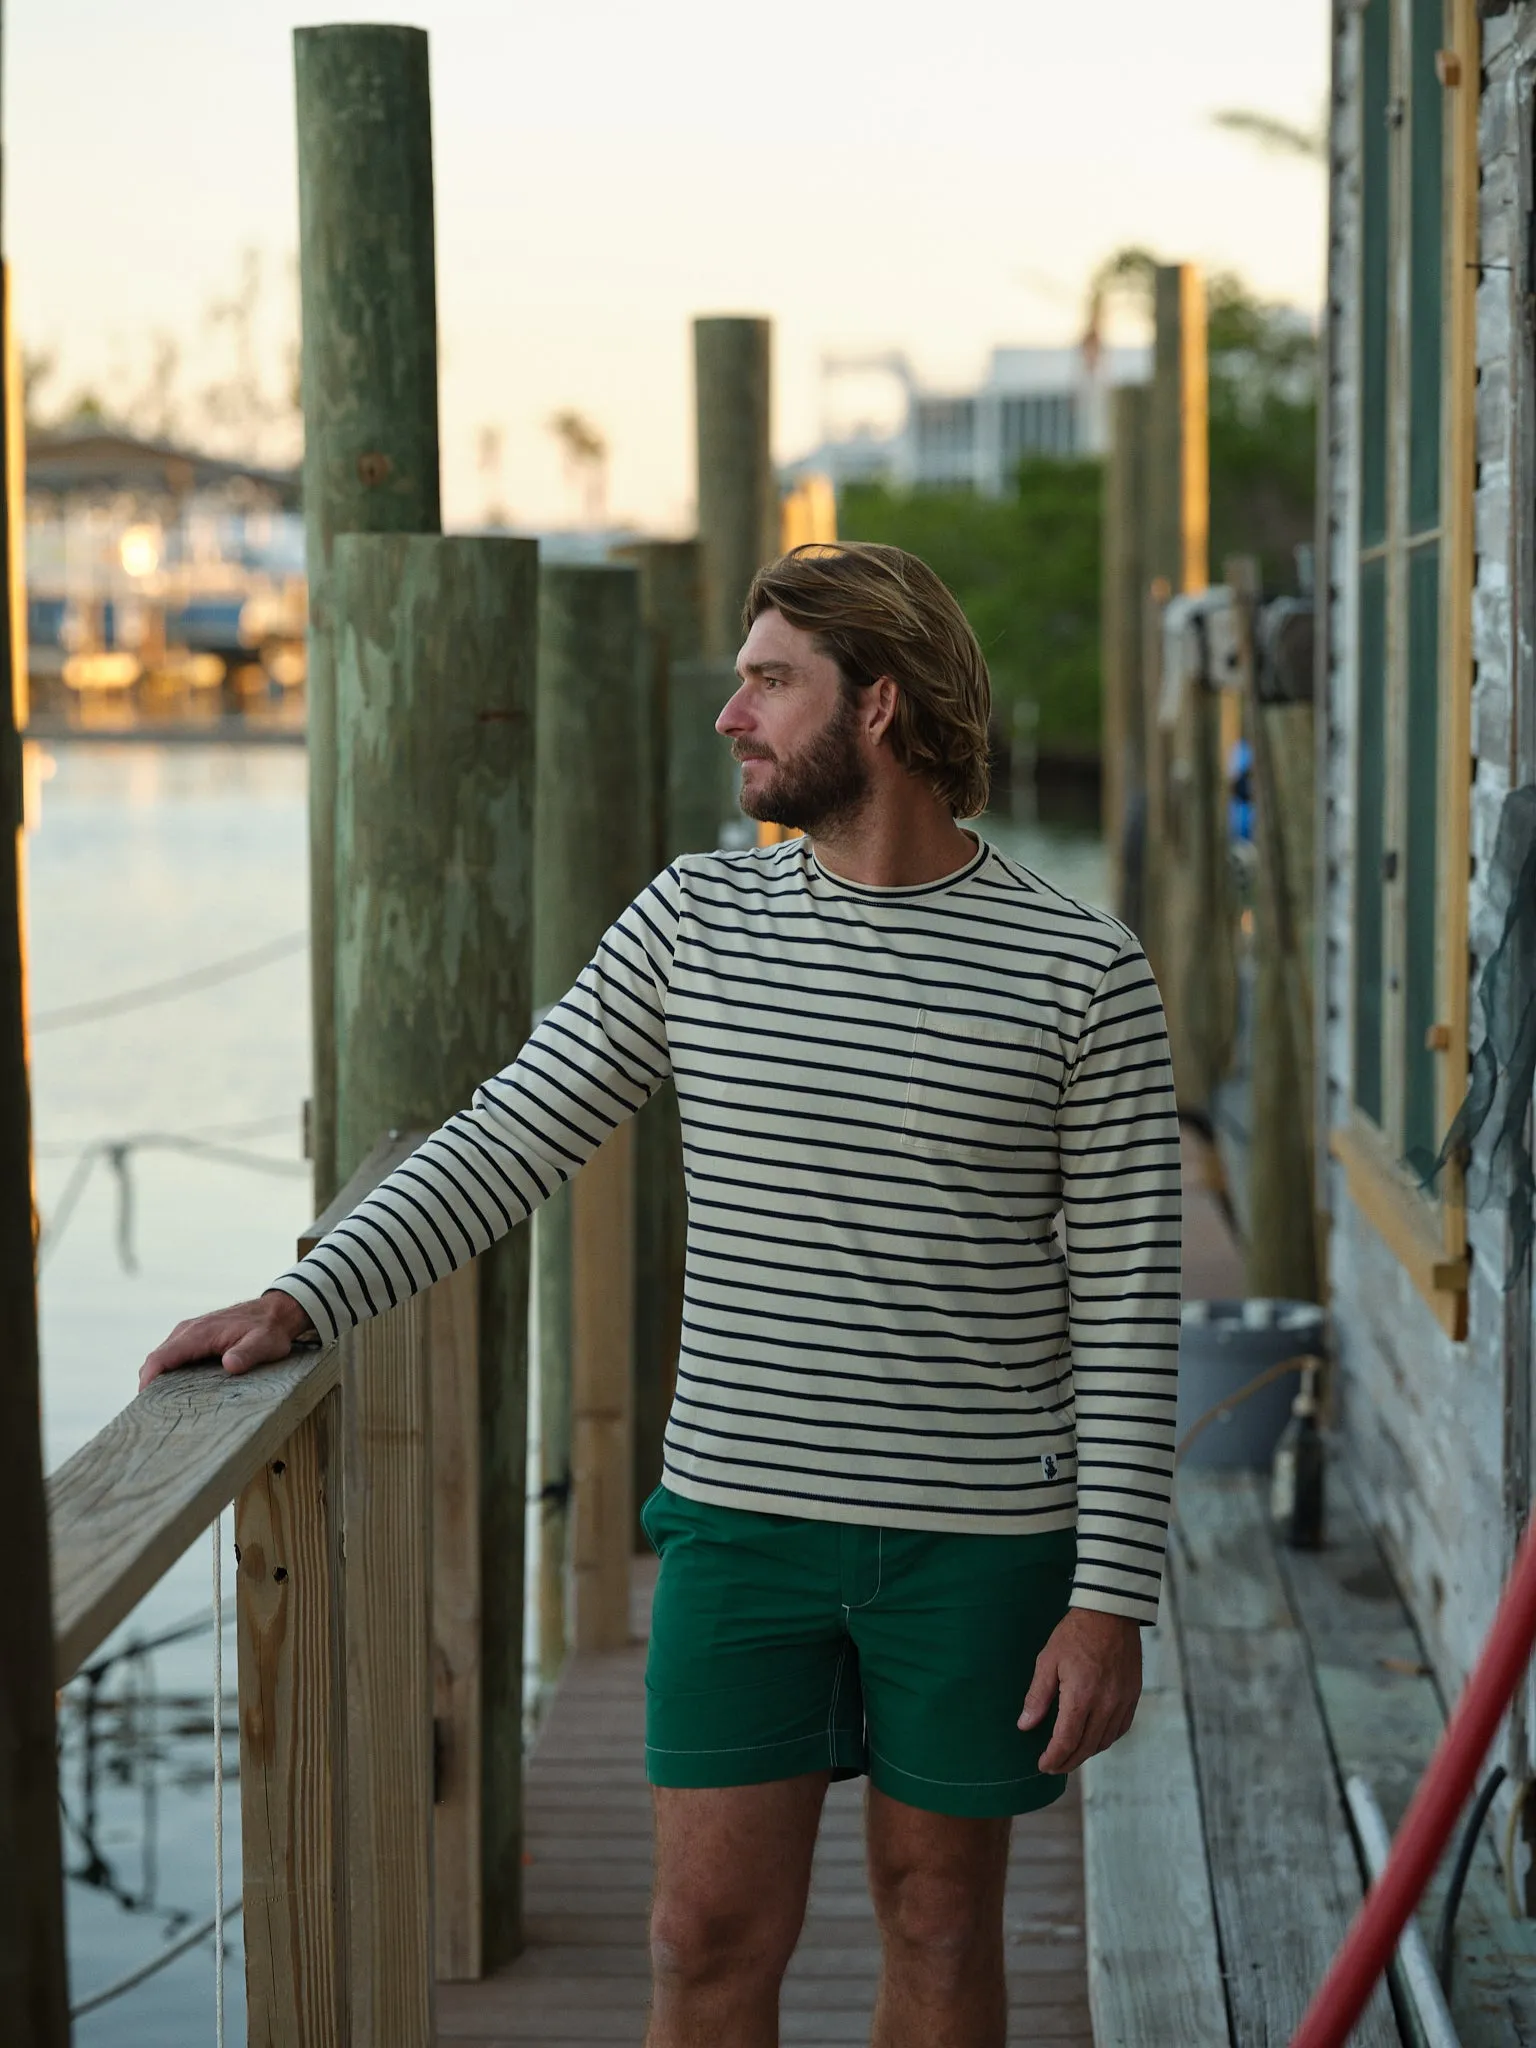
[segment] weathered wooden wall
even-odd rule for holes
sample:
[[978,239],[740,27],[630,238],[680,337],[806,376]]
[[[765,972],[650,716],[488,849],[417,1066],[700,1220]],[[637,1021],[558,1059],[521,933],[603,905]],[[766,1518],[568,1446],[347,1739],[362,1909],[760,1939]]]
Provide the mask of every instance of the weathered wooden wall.
[[[1342,1417],[1351,1463],[1447,1690],[1456,1692],[1479,1647],[1511,1552],[1505,1501],[1511,1459],[1528,1471],[1529,1446],[1506,1429],[1505,1355],[1510,1305],[1503,1291],[1506,1223],[1500,1210],[1469,1217],[1473,1256],[1466,1342],[1453,1342],[1399,1260],[1355,1202],[1337,1161],[1326,1166],[1331,1300],[1342,1368]],[[1530,101],[1526,67],[1536,55],[1536,6],[1524,4],[1484,24],[1485,81],[1481,112],[1480,281],[1477,297],[1477,454],[1472,757],[1461,769],[1471,781],[1470,971],[1473,983],[1496,938],[1485,909],[1485,878],[1502,800],[1510,787],[1516,686],[1529,701],[1529,677],[1517,677],[1511,613],[1512,588],[1532,589],[1520,538],[1511,528],[1511,474],[1531,475],[1519,443],[1531,401],[1529,368],[1511,356],[1528,220]],[[1319,718],[1319,763],[1326,798],[1318,850],[1320,955],[1318,996],[1319,1102],[1325,1133],[1348,1123],[1352,1071],[1350,958],[1354,870],[1358,392],[1360,20],[1354,8],[1334,7],[1334,82],[1327,334],[1328,376],[1323,579],[1326,715]],[[1453,131],[1452,89],[1447,96],[1447,139]]]

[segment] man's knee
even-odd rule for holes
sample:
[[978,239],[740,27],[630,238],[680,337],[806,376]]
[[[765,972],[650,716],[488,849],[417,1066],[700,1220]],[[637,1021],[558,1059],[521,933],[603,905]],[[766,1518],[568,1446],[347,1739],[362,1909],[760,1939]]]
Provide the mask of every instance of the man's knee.
[[796,1945],[802,1916],[755,1904],[730,1907],[704,1896],[681,1892],[655,1898],[651,1920],[651,1949],[653,1972],[658,1982],[682,1989],[739,1978],[775,1984],[784,1974]]
[[873,1890],[882,1935],[888,1950],[898,1950],[909,1964],[939,1978],[947,1978],[974,1966],[977,1960],[998,1947],[1001,1941],[1001,1904],[992,1885],[975,1883],[953,1873],[909,1868],[875,1874]]

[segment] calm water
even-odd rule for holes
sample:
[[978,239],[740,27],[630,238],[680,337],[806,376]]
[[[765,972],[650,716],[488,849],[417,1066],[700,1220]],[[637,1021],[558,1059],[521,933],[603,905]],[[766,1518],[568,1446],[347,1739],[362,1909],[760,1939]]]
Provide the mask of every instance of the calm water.
[[[45,1441],[49,1466],[59,1464],[131,1398],[139,1359],[184,1315],[256,1292],[287,1264],[309,1211],[307,1170],[299,1157],[300,1108],[308,1089],[307,955],[281,945],[306,926],[306,762],[301,749],[77,744],[41,757],[41,803],[29,846],[36,1128],[45,1234],[42,1291]],[[86,1999],[210,1916],[213,1892],[211,1543],[202,1538],[106,1648],[112,1653],[191,1625],[181,1640],[115,1660],[94,1691],[78,1680],[65,1695],[63,1776],[73,1997]],[[76,2025],[78,2048],[177,2048],[214,2039],[212,1939]],[[1099,844],[1085,833],[988,821],[988,836],[1071,893],[1099,902],[1105,876]],[[237,959],[266,946],[280,956],[226,979],[104,1018],[49,1024],[49,1014]],[[226,1893],[237,1898],[239,1862],[232,1629],[225,1628]],[[239,1919],[227,1938],[227,2039],[244,2041]],[[232,1537],[225,1517],[225,1610],[233,1610]]]

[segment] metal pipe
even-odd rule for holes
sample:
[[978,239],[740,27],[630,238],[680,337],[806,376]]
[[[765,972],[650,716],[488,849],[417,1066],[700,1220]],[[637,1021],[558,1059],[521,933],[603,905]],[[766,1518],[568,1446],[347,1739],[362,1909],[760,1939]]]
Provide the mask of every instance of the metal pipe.
[[[1455,2027],[1419,1926],[1410,1918],[1396,1947],[1400,1986],[1412,2009],[1422,2037],[1422,2048],[1461,2048]],[[1386,1823],[1369,1783],[1359,1775],[1350,1775],[1345,1784],[1346,1799],[1372,1884],[1378,1883],[1390,1853],[1391,1839]]]

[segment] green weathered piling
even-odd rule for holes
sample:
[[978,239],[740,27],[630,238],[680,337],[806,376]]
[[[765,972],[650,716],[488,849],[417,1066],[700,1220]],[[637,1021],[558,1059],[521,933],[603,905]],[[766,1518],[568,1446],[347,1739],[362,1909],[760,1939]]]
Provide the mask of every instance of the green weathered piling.
[[696,389],[697,486],[701,580],[701,652],[708,658],[734,661],[741,640],[741,609],[754,572],[779,553],[779,499],[770,450],[771,376],[771,322],[760,317],[707,317],[694,322]]
[[[653,826],[647,864],[656,873],[681,851],[706,850],[714,845],[719,819],[713,815],[705,833],[682,837],[691,808],[683,798],[690,764],[703,761],[707,809],[718,812],[728,797],[726,747],[712,732],[715,707],[702,703],[688,677],[697,674],[701,625],[698,543],[691,541],[652,541],[625,550],[639,569],[641,610],[648,662],[646,704],[650,725],[646,760]],[[669,1080],[638,1116],[635,1137],[636,1235],[635,1261],[634,1498],[637,1509],[661,1478],[664,1427],[673,1395],[681,1326],[686,1220],[680,1127],[675,1093]],[[674,743],[674,720],[702,725],[702,743]],[[636,1519],[637,1548],[646,1540]]]
[[[539,607],[535,964],[535,1001],[541,1009],[564,996],[595,951],[602,934],[648,880],[654,833],[649,794],[640,771],[648,675],[641,629],[639,577],[630,566],[550,566],[542,570]],[[544,1540],[540,1606],[541,1663],[547,1678],[557,1674],[566,1650],[565,1608],[570,1524],[569,1495],[576,1455],[573,1437],[573,1198],[566,1189],[538,1215],[539,1369]]]
[[[337,1161],[347,1175],[386,1129],[433,1125],[469,1101],[476,1085],[513,1058],[530,1029],[533,932],[532,884],[537,557],[535,543],[508,539],[342,534],[335,541],[331,577],[337,672],[336,937]],[[528,1233],[518,1229],[481,1259],[479,1340],[483,1894],[485,1967],[507,1960],[520,1943],[523,1582],[526,1441]]]
[[338,532],[435,533],[440,527],[433,201],[427,36],[412,27],[338,25],[295,31],[302,337],[301,379],[305,434],[303,481],[310,618],[308,675],[314,1059],[312,1137],[317,1207],[325,1207],[345,1177],[337,1156],[333,949],[336,734],[332,545]]

